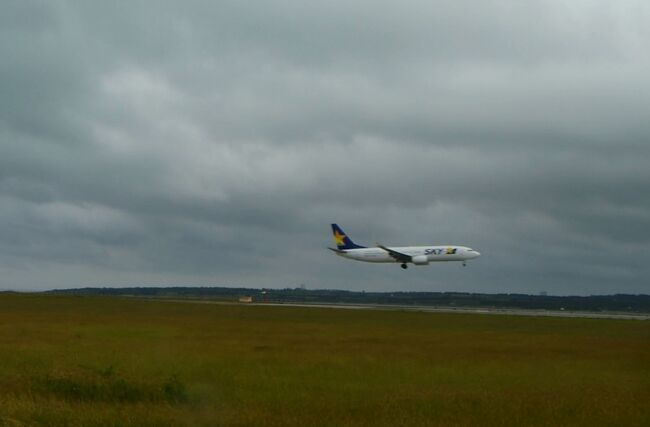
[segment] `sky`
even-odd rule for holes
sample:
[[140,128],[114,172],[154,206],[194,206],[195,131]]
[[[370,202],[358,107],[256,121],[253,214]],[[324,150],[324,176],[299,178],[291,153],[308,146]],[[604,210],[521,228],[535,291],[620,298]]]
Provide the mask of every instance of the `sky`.
[[[31,290],[93,286],[191,286],[296,287],[382,291],[435,291],[568,294],[650,293],[650,4],[645,1],[406,1],[356,0],[317,2],[293,1],[9,1],[3,3],[0,29],[0,289]],[[360,245],[467,245],[483,253],[464,268],[458,262],[402,269],[396,264],[368,264],[341,259],[325,249],[333,244],[329,224],[336,221]]]

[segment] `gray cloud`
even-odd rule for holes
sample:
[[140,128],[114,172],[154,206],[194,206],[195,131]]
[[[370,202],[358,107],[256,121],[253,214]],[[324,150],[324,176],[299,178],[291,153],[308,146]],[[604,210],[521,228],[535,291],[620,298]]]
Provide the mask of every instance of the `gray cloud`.
[[[0,18],[0,236],[0,288],[33,289],[95,285],[166,284],[225,284],[241,286],[307,286],[329,288],[535,292],[541,290],[562,294],[648,292],[650,228],[650,112],[649,7],[643,2],[489,2],[338,2],[315,5],[292,2],[147,2],[57,2],[14,2],[6,5]],[[336,220],[360,242],[468,244],[485,254],[465,270],[451,264],[402,271],[394,266],[351,263],[332,256],[323,249],[330,243],[328,224]]]

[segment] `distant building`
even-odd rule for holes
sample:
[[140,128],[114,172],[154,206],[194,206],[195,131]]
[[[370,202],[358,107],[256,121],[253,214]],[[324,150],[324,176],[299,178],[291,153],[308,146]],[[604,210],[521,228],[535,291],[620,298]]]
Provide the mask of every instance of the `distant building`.
[[239,302],[242,303],[252,303],[253,301],[252,296],[242,296],[240,297],[239,298]]

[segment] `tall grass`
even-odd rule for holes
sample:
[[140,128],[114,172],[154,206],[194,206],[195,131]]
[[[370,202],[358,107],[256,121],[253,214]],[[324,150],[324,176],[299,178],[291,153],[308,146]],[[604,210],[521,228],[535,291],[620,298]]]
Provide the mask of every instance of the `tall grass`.
[[312,426],[486,425],[491,426],[538,425],[650,426],[650,323],[643,321],[541,318],[276,307],[229,306],[113,298],[0,294],[0,425],[191,425]]

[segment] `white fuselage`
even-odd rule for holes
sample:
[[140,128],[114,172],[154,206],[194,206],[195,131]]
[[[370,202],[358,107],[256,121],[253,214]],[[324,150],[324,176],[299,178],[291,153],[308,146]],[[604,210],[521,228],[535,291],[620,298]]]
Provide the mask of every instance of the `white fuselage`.
[[[412,246],[408,247],[389,247],[393,250],[410,256],[422,261],[421,264],[425,264],[429,262],[458,261],[466,261],[480,256],[480,253],[470,248],[462,246]],[[347,258],[359,261],[378,263],[400,263],[385,250],[378,247],[369,247],[371,248],[349,249],[337,251],[337,255]]]

